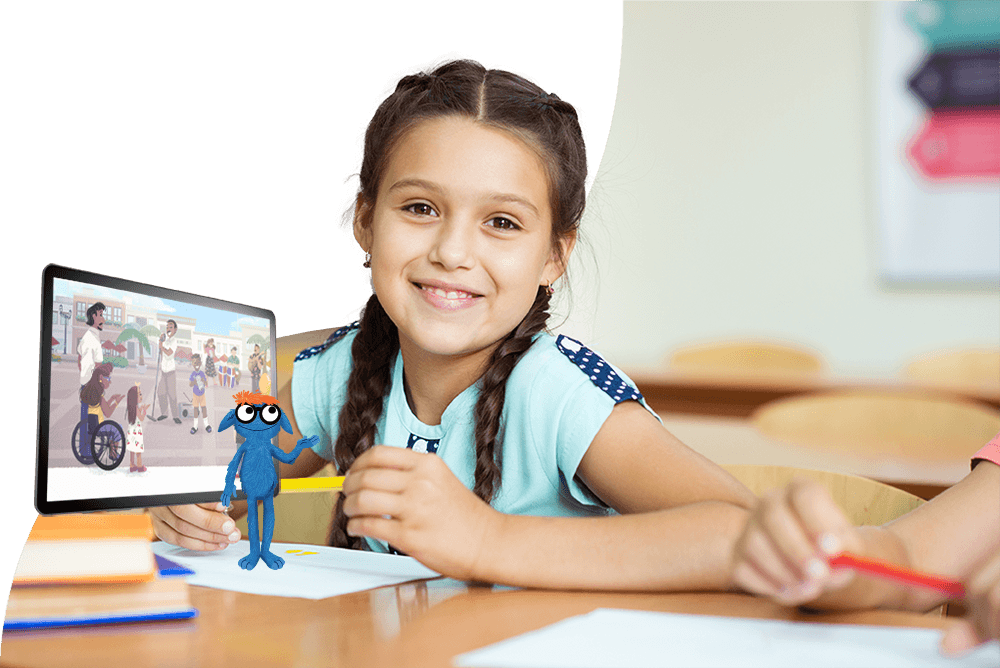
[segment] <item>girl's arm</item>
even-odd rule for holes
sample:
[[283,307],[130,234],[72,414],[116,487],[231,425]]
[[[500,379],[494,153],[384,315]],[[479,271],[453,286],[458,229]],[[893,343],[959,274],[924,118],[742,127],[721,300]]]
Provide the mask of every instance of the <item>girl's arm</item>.
[[729,588],[728,566],[734,543],[745,522],[754,496],[737,481],[671,436],[642,405],[627,401],[615,406],[580,463],[577,474],[592,491],[626,516],[604,518],[556,518],[504,515],[490,508],[462,485],[439,458],[397,448],[377,447],[362,455],[351,467],[344,489],[349,534],[371,536],[388,542],[443,574],[458,578],[515,585],[560,588],[636,590]]
[[879,579],[855,576],[849,569],[834,574],[824,567],[826,555],[820,545],[826,541],[830,552],[845,550],[949,578],[968,581],[981,564],[1000,551],[1000,466],[982,460],[967,477],[930,501],[894,521],[879,527],[852,527],[824,487],[813,481],[797,480],[787,488],[762,499],[745,528],[734,556],[734,574],[740,586],[749,591],[769,596],[785,604],[806,604],[815,608],[849,609],[879,607],[924,611],[944,602],[943,596],[925,590],[897,585]]

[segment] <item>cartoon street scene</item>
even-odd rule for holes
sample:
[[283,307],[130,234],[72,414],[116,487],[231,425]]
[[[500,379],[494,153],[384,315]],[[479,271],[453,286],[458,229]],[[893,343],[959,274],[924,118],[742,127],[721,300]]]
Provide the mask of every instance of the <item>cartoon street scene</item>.
[[214,429],[232,407],[234,391],[269,391],[272,372],[269,323],[266,319],[56,278],[54,284],[49,431],[49,500],[88,498],[215,490],[241,440],[231,431],[220,436]]

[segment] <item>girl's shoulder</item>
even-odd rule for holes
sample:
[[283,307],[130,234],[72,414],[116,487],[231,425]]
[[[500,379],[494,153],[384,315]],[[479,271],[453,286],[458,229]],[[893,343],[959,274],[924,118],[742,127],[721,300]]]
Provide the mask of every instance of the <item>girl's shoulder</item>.
[[[356,321],[348,325],[337,328],[331,333],[323,343],[304,349],[296,355],[294,362],[298,362],[318,356],[325,352],[339,342],[346,339],[353,339],[360,322]],[[342,350],[346,347],[349,353],[350,345],[342,345],[335,347],[339,350]]]
[[643,397],[632,381],[619,369],[581,342],[563,334],[555,335],[543,332],[537,336],[531,347],[517,364],[511,375],[511,381],[528,384],[531,388],[527,395],[559,393],[567,392],[573,389],[602,395],[616,404],[628,400],[643,401]]

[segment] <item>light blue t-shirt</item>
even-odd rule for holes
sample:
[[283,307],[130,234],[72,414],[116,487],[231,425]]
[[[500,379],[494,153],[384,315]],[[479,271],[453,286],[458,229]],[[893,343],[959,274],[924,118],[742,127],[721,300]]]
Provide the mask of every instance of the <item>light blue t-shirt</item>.
[[[557,337],[541,333],[515,366],[508,379],[502,421],[502,481],[491,505],[500,512],[522,515],[576,517],[615,514],[576,477],[577,467],[594,438],[618,401],[637,400],[647,407],[640,393],[623,373],[577,341],[562,335]],[[474,409],[479,392],[478,383],[467,388],[448,405],[438,425],[426,425],[416,418],[405,399],[402,356],[398,353],[392,370],[391,389],[377,426],[376,443],[437,454],[467,488],[473,489],[475,464]],[[332,449],[338,434],[338,414],[345,400],[347,380],[352,366],[351,344],[357,332],[355,325],[335,331],[324,344],[302,351],[295,360],[292,382],[293,413],[300,432],[305,436],[320,436],[314,451],[325,460],[333,460]],[[369,544],[375,551],[387,551],[385,544],[369,539]]]

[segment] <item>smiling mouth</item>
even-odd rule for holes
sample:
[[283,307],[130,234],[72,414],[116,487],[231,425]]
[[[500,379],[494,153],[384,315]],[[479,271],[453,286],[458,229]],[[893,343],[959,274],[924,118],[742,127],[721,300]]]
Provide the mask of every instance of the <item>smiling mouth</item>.
[[459,290],[447,290],[417,283],[412,283],[419,289],[444,299],[451,300],[472,299],[483,296]]

